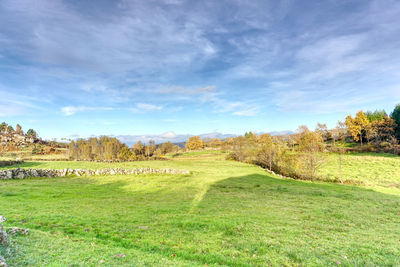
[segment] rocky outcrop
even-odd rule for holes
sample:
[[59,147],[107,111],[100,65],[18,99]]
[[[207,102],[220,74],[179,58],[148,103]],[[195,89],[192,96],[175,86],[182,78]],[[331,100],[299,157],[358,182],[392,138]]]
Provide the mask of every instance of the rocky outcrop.
[[11,144],[15,144],[14,145],[23,147],[27,145],[35,143],[41,140],[38,140],[40,139],[34,137],[16,133],[9,133],[2,131],[4,132],[0,132],[0,145],[3,146],[7,146]]
[[17,169],[0,170],[0,180],[19,179],[24,179],[30,177],[52,177],[78,176],[110,175],[128,175],[151,174],[190,174],[190,172],[186,170],[163,169],[143,168],[124,169],[120,168],[92,169],[29,169],[15,168]]

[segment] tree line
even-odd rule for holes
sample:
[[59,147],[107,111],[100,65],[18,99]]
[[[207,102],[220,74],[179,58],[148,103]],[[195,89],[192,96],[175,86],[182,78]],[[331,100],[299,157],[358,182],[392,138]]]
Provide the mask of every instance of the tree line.
[[285,136],[273,136],[266,134],[256,135],[251,132],[247,133],[243,136],[232,138],[225,144],[226,148],[230,151],[229,158],[243,162],[257,164],[267,169],[289,177],[301,179],[314,179],[317,177],[316,172],[324,161],[325,157],[322,152],[324,152],[326,146],[321,135],[314,131],[310,131],[306,126],[301,126],[296,134],[289,139]]
[[72,140],[69,144],[69,156],[71,160],[88,160],[111,161],[119,160],[122,161],[158,159],[163,158],[163,156],[169,153],[178,151],[180,148],[170,142],[166,142],[157,146],[154,141],[151,141],[146,145],[140,141],[133,145],[131,148],[125,144],[122,143],[115,137],[102,136],[98,138],[96,137],[85,139]]
[[[339,121],[334,128],[328,129],[327,125],[319,123],[313,132],[305,126],[300,126],[295,134],[274,137],[267,134],[257,135],[251,132],[247,132],[242,136],[220,140],[203,140],[198,136],[191,137],[186,144],[186,150],[193,150],[215,148],[230,151],[229,158],[239,161],[256,164],[280,174],[294,178],[305,179],[319,179],[317,172],[325,160],[327,152],[343,153],[348,150],[359,152],[386,152],[400,155],[400,104],[389,115],[383,110],[369,111],[365,112],[359,111],[354,118],[349,114],[343,122]],[[361,145],[354,147],[357,142]]]
[[0,132],[3,133],[8,134],[12,134],[16,133],[16,134],[29,136],[35,138],[39,137],[38,136],[37,132],[35,130],[31,129],[29,129],[25,134],[24,131],[22,129],[21,125],[19,124],[16,125],[15,130],[14,130],[13,126],[6,123],[7,122],[2,122],[0,125]]
[[371,112],[369,111],[365,113],[363,111],[359,111],[354,118],[350,115],[346,117],[345,123],[350,134],[355,142],[359,142],[362,146],[364,142],[365,143],[372,143],[375,145],[385,146],[390,145],[394,146],[397,145],[400,138],[400,105],[397,105],[394,110],[389,116],[384,110]]

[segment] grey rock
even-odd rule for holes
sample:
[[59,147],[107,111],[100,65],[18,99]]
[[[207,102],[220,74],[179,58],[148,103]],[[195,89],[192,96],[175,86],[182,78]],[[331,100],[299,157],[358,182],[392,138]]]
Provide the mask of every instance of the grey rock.
[[8,234],[12,235],[16,234],[27,235],[29,234],[29,229],[20,228],[16,227],[10,227],[7,232],[8,232]]
[[4,258],[0,255],[0,267],[8,267],[8,265],[6,263]]
[[0,231],[0,245],[6,245],[8,244],[7,233],[7,232],[2,229]]

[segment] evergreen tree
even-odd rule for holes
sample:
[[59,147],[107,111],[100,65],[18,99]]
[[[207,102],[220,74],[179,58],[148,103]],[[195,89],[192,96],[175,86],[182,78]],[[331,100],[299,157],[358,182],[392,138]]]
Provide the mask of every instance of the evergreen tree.
[[398,104],[395,108],[391,115],[391,117],[395,122],[397,125],[395,132],[396,137],[400,140],[400,104]]

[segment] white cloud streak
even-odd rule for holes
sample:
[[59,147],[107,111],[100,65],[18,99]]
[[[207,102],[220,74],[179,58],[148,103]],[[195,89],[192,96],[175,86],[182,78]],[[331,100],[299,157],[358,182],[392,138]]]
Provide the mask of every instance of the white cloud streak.
[[61,112],[66,116],[69,116],[77,114],[75,113],[90,111],[98,111],[113,110],[113,108],[109,107],[104,107],[102,108],[98,107],[80,106],[66,106],[61,108]]
[[142,103],[137,103],[136,106],[138,109],[146,111],[158,111],[163,109],[163,107],[162,106],[152,105],[154,104]]

